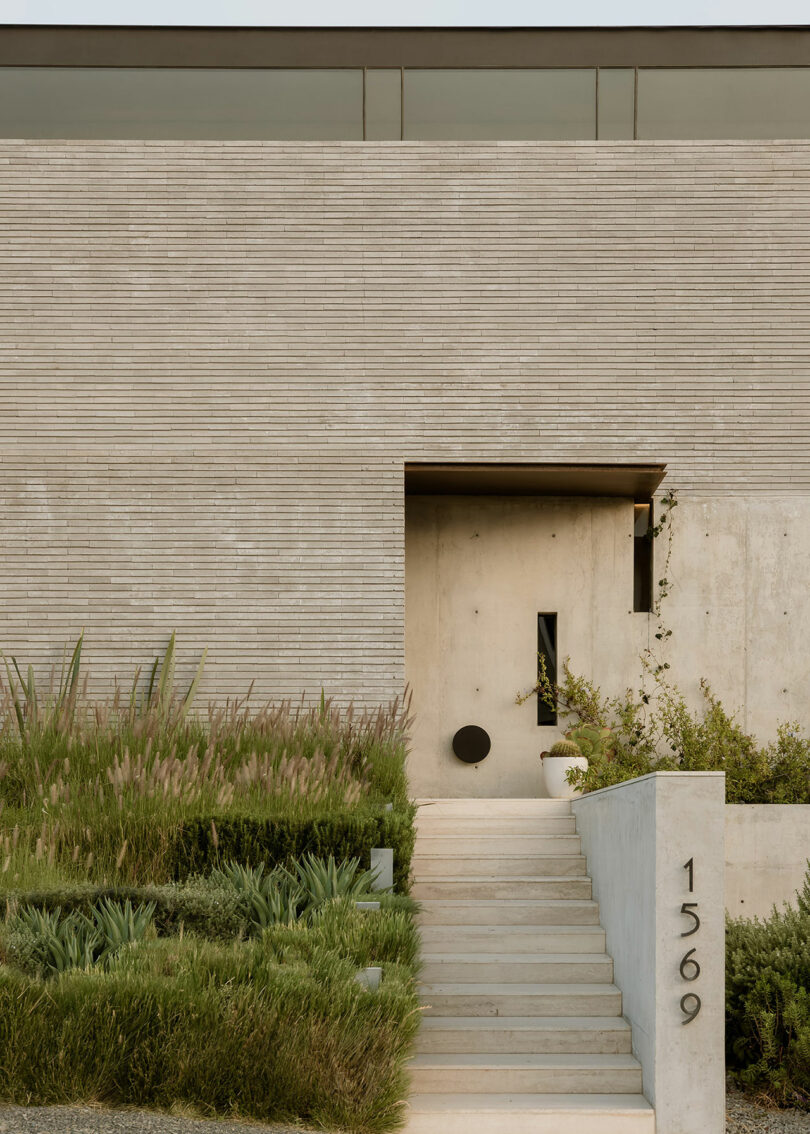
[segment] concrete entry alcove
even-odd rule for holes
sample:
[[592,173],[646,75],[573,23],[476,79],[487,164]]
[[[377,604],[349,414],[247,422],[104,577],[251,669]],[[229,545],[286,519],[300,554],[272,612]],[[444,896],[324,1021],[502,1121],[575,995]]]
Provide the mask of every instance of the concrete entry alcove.
[[[636,675],[638,630],[633,621],[633,503],[636,498],[650,498],[664,471],[654,466],[628,476],[628,469],[595,470],[580,465],[571,481],[564,477],[534,479],[519,465],[517,477],[503,476],[503,465],[487,478],[464,478],[462,466],[454,466],[451,474],[430,479],[421,469],[406,497],[405,538],[406,676],[413,690],[416,719],[409,770],[412,789],[417,796],[542,796],[539,754],[560,736],[560,728],[538,724],[536,698],[516,706],[516,693],[531,687],[537,674],[538,613],[557,613],[557,657],[570,657],[574,670],[621,689]],[[453,755],[451,744],[455,731],[468,723],[483,726],[493,740],[491,753],[481,764],[465,765]]]

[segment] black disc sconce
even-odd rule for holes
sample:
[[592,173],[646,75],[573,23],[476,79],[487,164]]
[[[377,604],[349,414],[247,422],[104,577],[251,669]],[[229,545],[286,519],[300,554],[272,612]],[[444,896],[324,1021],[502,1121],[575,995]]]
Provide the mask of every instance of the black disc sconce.
[[489,754],[491,747],[491,741],[487,732],[478,725],[468,725],[458,729],[453,738],[452,745],[454,753],[458,759],[465,763],[472,764],[479,763]]

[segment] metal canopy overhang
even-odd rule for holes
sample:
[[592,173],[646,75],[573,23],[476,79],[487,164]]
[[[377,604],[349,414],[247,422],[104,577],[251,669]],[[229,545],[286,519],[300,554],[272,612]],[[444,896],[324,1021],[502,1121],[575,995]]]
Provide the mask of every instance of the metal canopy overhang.
[[621,497],[641,501],[649,500],[665,476],[666,464],[563,464],[541,463],[409,463],[405,464],[405,494],[410,495],[484,495]]

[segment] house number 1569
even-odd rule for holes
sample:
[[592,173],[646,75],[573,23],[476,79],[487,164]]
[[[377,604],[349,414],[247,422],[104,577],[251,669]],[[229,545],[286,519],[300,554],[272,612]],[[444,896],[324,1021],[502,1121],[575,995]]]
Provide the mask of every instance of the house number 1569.
[[[695,956],[696,946],[687,951],[681,960],[679,968],[681,977],[684,981],[691,982],[697,980],[700,975],[700,966]],[[702,1005],[700,997],[694,991],[683,995],[680,1001],[680,1006],[684,1015],[683,1024],[689,1024],[697,1017]],[[680,934],[682,938],[690,937],[698,932],[701,924],[698,912],[698,903],[693,901],[682,903],[680,912],[691,920],[692,925]],[[694,862],[691,858],[684,866],[689,878],[689,893],[694,893]]]

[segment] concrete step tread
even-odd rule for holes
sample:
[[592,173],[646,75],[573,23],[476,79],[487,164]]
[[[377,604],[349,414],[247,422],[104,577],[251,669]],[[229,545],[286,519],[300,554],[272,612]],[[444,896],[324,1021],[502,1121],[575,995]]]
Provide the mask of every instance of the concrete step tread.
[[[423,926],[420,931],[423,934],[435,934],[437,930],[445,934],[449,930],[468,935],[479,933],[494,937],[502,935],[532,937],[536,935],[562,935],[581,934],[587,936],[597,936],[604,933],[604,929],[597,924],[572,925],[563,923],[551,923],[538,926],[523,924],[494,925],[490,923],[466,923],[465,925],[448,927],[433,925]],[[446,905],[450,903],[440,902],[439,905]],[[475,905],[479,903],[469,903]]]
[[468,899],[423,899],[419,904],[427,908],[439,907],[462,908],[502,908],[506,910],[515,909],[557,908],[563,910],[573,902],[580,906],[588,906],[595,909],[599,906],[595,900],[581,898],[571,899]]
[[514,1068],[529,1069],[586,1069],[636,1070],[640,1063],[630,1054],[576,1054],[492,1053],[428,1054],[414,1055],[409,1062],[410,1068],[440,1068],[453,1069],[457,1068],[500,1069]]
[[571,812],[571,801],[547,798],[511,797],[478,797],[463,796],[459,797],[429,797],[413,800],[418,808],[436,810],[493,816],[501,814],[512,814],[518,812],[535,813],[552,813],[567,814]]
[[450,1029],[460,1031],[473,1031],[490,1030],[501,1031],[524,1030],[528,1031],[537,1030],[560,1032],[587,1030],[597,1032],[607,1030],[619,1030],[625,1032],[630,1030],[630,1024],[621,1016],[607,1017],[540,1017],[522,1016],[472,1017],[457,1016],[447,1017],[436,1016],[422,1018],[419,1030]]
[[502,884],[506,881],[511,883],[522,882],[528,883],[551,882],[557,883],[562,882],[578,883],[591,881],[590,877],[586,875],[569,876],[551,875],[510,875],[506,878],[498,875],[466,875],[462,877],[458,875],[437,875],[430,878],[421,879],[417,878],[417,882],[422,881],[429,883],[443,882],[457,884],[462,881],[466,886],[472,883],[497,884]]
[[455,952],[422,952],[421,957],[422,962],[438,963],[503,964],[538,963],[547,964],[578,964],[611,963],[611,957],[605,953],[584,953],[568,952],[559,954],[538,952],[526,953],[494,953],[487,952],[465,953]]
[[455,948],[469,947],[470,942],[476,942],[476,949],[481,945],[497,947],[498,943],[524,947],[528,951],[534,943],[555,944],[557,939],[574,940],[580,945],[589,946],[598,944],[599,951],[604,951],[605,932],[598,924],[548,925],[537,925],[521,923],[500,925],[483,923],[479,924],[449,925],[427,924],[420,927],[423,948],[437,948],[437,942],[446,940]]
[[443,832],[439,830],[432,830],[428,833],[416,833],[416,844],[422,838],[428,838],[433,841],[452,842],[463,842],[473,846],[491,843],[498,843],[505,840],[522,845],[529,845],[538,841],[570,840],[579,840],[580,836],[574,833],[564,833],[552,828],[548,832],[535,830],[510,833],[485,829],[476,833],[475,835],[462,833],[449,829]]
[[639,1111],[653,1114],[653,1108],[642,1094],[518,1094],[425,1093],[412,1095],[409,1100],[410,1109],[417,1112],[470,1112],[474,1114],[486,1111],[510,1112],[558,1111],[562,1113],[604,1111],[614,1114],[624,1111],[634,1113]]
[[541,982],[523,983],[468,983],[451,982],[423,984],[418,987],[421,995],[439,994],[446,995],[476,995],[495,996],[500,995],[512,997],[522,995],[540,994],[544,995],[555,994],[584,996],[602,994],[606,992],[620,993],[618,987],[611,982],[595,983],[584,982],[580,983]]
[[[510,859],[524,860],[528,857],[541,860],[551,858],[581,859],[586,857],[580,853],[572,852],[532,852],[528,854],[521,851],[507,851],[490,856],[499,859],[512,860]],[[422,851],[416,850],[413,856],[414,860],[430,860],[442,858],[459,859],[478,859],[484,857],[478,852],[478,848],[454,851]]]

